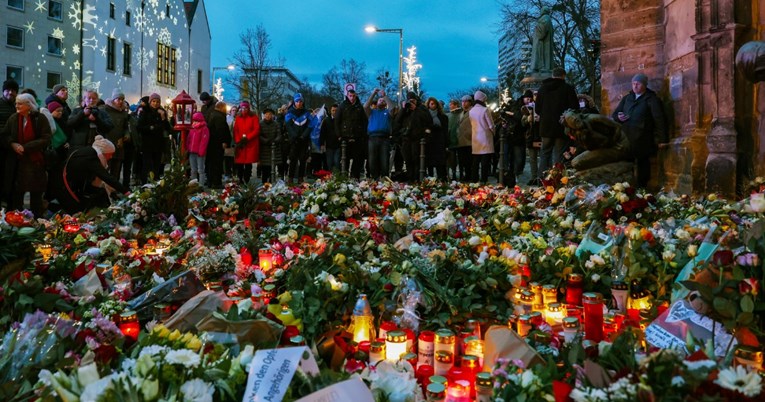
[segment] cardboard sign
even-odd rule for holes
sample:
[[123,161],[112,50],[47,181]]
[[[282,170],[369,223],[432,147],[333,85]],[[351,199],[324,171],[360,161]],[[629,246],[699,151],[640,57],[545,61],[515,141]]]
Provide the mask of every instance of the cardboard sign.
[[295,402],[343,402],[347,401],[364,402],[374,402],[375,400],[371,392],[361,379],[357,378],[353,378],[348,380],[340,382],[320,390],[298,400]]
[[735,347],[737,341],[727,332],[722,324],[696,312],[686,299],[680,299],[673,303],[670,308],[654,320],[645,330],[646,341],[656,347],[668,349],[675,349],[689,354],[694,352],[686,349],[686,338],[689,333],[696,339],[705,342],[714,338],[714,352],[719,357],[726,356],[729,347]]
[[300,366],[305,373],[314,376],[319,374],[318,366],[308,347],[303,347],[261,350],[257,351],[251,363],[243,402],[276,402],[282,400],[296,370]]

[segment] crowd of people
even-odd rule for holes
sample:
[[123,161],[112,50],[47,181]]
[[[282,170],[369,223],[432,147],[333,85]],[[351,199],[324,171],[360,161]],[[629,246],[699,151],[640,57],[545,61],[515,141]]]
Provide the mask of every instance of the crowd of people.
[[[568,109],[599,113],[591,97],[578,94],[565,80],[565,71],[557,67],[536,91],[527,90],[515,101],[494,112],[487,105],[487,95],[481,91],[448,101],[448,111],[442,101],[432,97],[422,100],[415,92],[407,92],[405,101],[395,104],[383,90],[375,89],[364,103],[351,88],[340,103],[311,110],[300,92],[279,109],[254,110],[246,100],[232,107],[205,92],[200,94],[200,111],[194,114],[185,143],[189,178],[205,188],[221,188],[227,179],[249,184],[256,163],[259,180],[265,183],[280,179],[293,183],[339,171],[357,179],[390,177],[394,180],[415,182],[426,176],[444,180],[486,183],[493,177],[512,187],[529,164],[529,185],[538,183],[553,165],[570,161],[581,149],[565,133],[559,117]],[[147,95],[131,107],[119,88],[103,99],[95,90],[85,91],[78,107],[71,111],[67,86],[58,84],[42,103],[32,89],[20,91],[17,82],[5,80],[0,105],[0,151],[4,157],[0,166],[0,202],[9,209],[22,209],[28,193],[30,209],[36,216],[60,209],[72,212],[108,205],[111,199],[130,192],[130,187],[161,177],[174,147],[181,144],[158,94]],[[661,106],[655,93],[647,88],[647,76],[638,73],[632,80],[633,91],[623,98],[612,115],[629,137],[635,159],[638,185],[645,186],[650,176],[649,158],[655,154],[657,145],[667,142]]]

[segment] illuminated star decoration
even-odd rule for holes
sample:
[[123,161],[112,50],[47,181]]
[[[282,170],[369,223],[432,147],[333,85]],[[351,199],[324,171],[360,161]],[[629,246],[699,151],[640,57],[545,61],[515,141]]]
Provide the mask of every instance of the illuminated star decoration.
[[58,28],[54,28],[53,33],[50,35],[54,38],[55,38],[63,40],[65,36],[62,29]]
[[80,48],[78,44],[74,44],[72,47],[72,50],[73,54],[78,55],[80,54]]
[[103,58],[104,57],[106,56],[107,50],[106,46],[103,46],[100,50],[100,52]]
[[98,40],[95,36],[95,35],[90,38],[83,38],[83,47],[89,47],[94,50],[98,50]]
[[23,26],[25,27],[28,33],[33,34],[34,28],[34,21],[29,21],[28,23]]
[[37,4],[36,2],[36,7],[35,11],[38,11],[44,13],[46,10],[46,2],[43,0],[38,0]]
[[75,70],[79,70],[81,65],[80,64],[79,60],[75,60],[73,64],[73,66]]

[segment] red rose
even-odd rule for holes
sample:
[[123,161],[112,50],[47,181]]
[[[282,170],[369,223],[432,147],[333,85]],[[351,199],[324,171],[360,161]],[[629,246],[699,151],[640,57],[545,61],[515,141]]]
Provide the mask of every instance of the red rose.
[[733,263],[734,259],[733,251],[729,250],[720,250],[715,252],[712,258],[713,263],[718,266],[727,266]]
[[109,344],[103,344],[99,346],[99,347],[95,349],[95,359],[99,364],[103,365],[107,364],[113,360],[117,355],[117,349],[113,345]]
[[760,290],[760,286],[759,281],[755,278],[745,278],[739,282],[739,292],[743,295],[751,293],[752,295],[757,296]]
[[394,290],[394,286],[390,283],[387,283],[383,286],[383,290],[388,293],[392,292]]

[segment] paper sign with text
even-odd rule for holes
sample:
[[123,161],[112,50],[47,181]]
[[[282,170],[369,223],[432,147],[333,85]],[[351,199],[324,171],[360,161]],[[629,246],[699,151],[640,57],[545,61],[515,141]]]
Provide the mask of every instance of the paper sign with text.
[[354,378],[341,382],[315,392],[296,401],[297,402],[343,402],[347,401],[362,402],[374,402],[375,400],[369,388],[358,378]]
[[318,375],[318,366],[313,356],[307,346],[298,347],[262,350],[257,351],[251,363],[246,390],[244,395],[243,402],[277,402],[282,400],[294,374],[299,365],[305,373],[312,375]]

